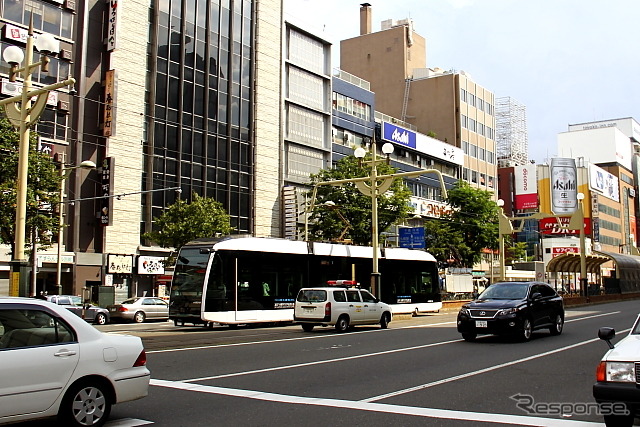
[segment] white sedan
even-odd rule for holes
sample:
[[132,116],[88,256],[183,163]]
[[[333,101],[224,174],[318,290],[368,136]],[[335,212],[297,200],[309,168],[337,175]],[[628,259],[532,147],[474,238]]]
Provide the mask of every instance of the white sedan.
[[109,416],[112,404],[138,399],[147,396],[150,377],[150,373],[146,366],[146,355],[140,338],[131,336],[104,334],[62,306],[36,299],[0,297],[0,424],[54,416],[59,416],[61,425],[78,426],[99,426],[104,424]]

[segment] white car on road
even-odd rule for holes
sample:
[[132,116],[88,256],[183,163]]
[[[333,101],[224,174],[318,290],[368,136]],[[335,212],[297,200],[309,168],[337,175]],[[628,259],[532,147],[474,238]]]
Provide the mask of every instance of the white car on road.
[[60,425],[71,426],[100,426],[106,422],[113,404],[138,399],[147,396],[150,377],[150,373],[146,366],[146,356],[140,337],[104,334],[62,306],[38,299],[0,297],[0,424],[56,416],[60,418]]
[[345,332],[353,325],[361,325],[380,324],[381,328],[386,329],[392,318],[391,309],[388,305],[379,300],[366,290],[360,289],[355,281],[337,280],[328,282],[330,286],[324,287],[302,288],[298,293],[294,307],[294,322],[300,323],[304,331],[309,332],[313,330],[314,326],[334,326],[338,332]]

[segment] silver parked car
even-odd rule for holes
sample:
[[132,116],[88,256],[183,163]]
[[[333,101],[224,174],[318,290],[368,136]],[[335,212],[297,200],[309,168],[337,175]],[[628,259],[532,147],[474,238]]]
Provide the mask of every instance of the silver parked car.
[[46,297],[47,301],[63,306],[85,320],[99,325],[103,325],[109,323],[110,317],[107,309],[90,304],[83,304],[81,296],[67,295],[51,295]]
[[137,323],[141,323],[148,319],[169,319],[169,307],[167,302],[160,298],[154,297],[134,297],[124,301],[119,304],[111,305],[107,307],[112,319],[119,319],[133,321]]

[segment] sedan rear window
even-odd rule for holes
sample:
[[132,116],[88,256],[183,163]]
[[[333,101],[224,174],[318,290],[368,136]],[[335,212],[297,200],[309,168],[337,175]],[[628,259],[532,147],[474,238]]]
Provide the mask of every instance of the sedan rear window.
[[304,290],[304,289],[299,292],[297,297],[297,301],[302,302],[323,302],[327,300],[327,295],[326,291],[322,290]]

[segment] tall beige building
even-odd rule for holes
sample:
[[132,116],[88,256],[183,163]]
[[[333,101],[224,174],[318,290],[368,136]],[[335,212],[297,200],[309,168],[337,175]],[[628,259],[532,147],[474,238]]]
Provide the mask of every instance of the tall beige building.
[[494,93],[474,82],[466,72],[446,71],[436,68],[427,68],[426,53],[426,40],[414,31],[412,19],[398,21],[388,20],[382,22],[381,31],[371,32],[371,6],[365,2],[360,9],[360,35],[340,42],[340,68],[370,82],[372,91],[376,93],[376,110],[415,125],[418,131],[463,149],[466,156],[461,178],[482,190],[496,191],[497,183],[495,129],[495,98]]

